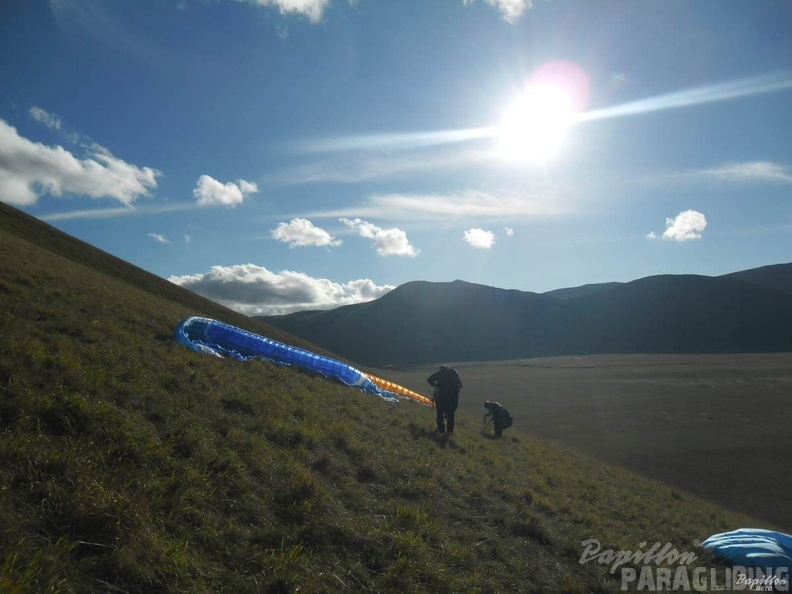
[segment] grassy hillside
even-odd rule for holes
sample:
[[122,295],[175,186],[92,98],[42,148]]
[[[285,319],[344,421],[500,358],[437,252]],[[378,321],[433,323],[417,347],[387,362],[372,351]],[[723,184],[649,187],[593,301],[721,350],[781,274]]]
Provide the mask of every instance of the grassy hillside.
[[434,437],[432,410],[410,402],[393,405],[317,377],[261,362],[245,364],[195,354],[170,339],[174,326],[188,314],[212,315],[259,332],[263,326],[194,296],[4,209],[0,214],[0,508],[0,592],[603,592],[620,588],[605,566],[578,563],[584,539],[599,538],[604,548],[636,549],[642,541],[671,543],[681,551],[694,550],[693,541],[725,529],[758,524],[682,493],[516,433],[499,442],[483,434],[477,417],[461,416],[457,435],[449,443]]
[[[120,281],[123,287],[130,286],[151,296],[158,297],[172,304],[184,306],[182,312],[199,310],[209,317],[222,317],[229,323],[237,325],[247,324],[257,331],[266,333],[272,338],[298,346],[329,354],[319,346],[309,343],[283,331],[230,310],[180,287],[96,248],[82,241],[63,233],[12,207],[0,202],[0,231],[25,239],[32,244],[101,275],[96,277],[95,283],[104,283],[106,278]],[[51,279],[46,275],[36,280],[41,289],[48,284]]]

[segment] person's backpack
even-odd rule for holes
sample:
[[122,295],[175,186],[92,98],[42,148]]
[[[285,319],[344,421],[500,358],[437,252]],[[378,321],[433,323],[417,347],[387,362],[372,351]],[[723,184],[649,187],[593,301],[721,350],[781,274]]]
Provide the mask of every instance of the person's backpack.
[[503,428],[507,428],[513,425],[513,419],[511,415],[507,409],[501,406],[501,413],[503,425]]
[[458,393],[460,382],[458,373],[455,369],[447,367],[443,367],[440,372],[436,382],[436,386],[439,391],[444,394],[449,394]]
[[497,402],[487,401],[484,406],[495,421],[497,417],[501,428],[509,428],[513,423],[513,418],[507,409]]

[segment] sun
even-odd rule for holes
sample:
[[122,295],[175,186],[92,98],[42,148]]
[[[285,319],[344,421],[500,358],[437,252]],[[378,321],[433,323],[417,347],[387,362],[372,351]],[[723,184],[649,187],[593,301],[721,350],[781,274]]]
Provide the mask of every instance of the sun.
[[579,115],[586,109],[590,92],[589,80],[584,70],[577,64],[566,61],[553,61],[544,64],[537,69],[505,112],[498,126],[494,128],[498,154],[505,160],[525,162],[545,162],[557,156],[564,146],[570,127],[576,122]]
[[561,86],[553,84],[534,84],[528,86],[522,95],[516,99],[506,112],[497,128],[497,151],[503,159],[515,161],[544,162],[555,157],[562,149],[567,132],[574,120],[575,111],[572,98],[567,90]]

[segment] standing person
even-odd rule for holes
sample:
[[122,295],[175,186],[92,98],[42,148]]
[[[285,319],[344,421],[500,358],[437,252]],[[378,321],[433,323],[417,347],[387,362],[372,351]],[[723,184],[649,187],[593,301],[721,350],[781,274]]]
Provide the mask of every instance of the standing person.
[[459,392],[463,386],[462,382],[456,369],[451,368],[447,365],[441,365],[438,371],[427,378],[427,382],[432,386],[436,388],[436,394],[435,405],[437,416],[437,428],[440,433],[446,432],[452,435],[454,428],[454,418],[455,412],[458,406]]

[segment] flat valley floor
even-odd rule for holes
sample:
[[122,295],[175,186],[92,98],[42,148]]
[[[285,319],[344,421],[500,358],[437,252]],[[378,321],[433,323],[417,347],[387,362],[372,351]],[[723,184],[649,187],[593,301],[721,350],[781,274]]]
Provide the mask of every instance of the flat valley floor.
[[[503,434],[507,438],[521,431],[580,450],[598,459],[625,468],[767,522],[766,526],[792,533],[792,353],[775,354],[683,355],[610,355],[548,358],[476,363],[454,363],[465,385],[460,398],[460,410],[482,418],[485,400],[496,400],[508,408],[514,417],[514,426]],[[425,378],[438,368],[435,364],[387,369],[378,373],[425,395],[432,395]],[[471,426],[468,416],[456,431],[483,431],[480,421]],[[433,424],[433,415],[427,414],[427,424]]]

